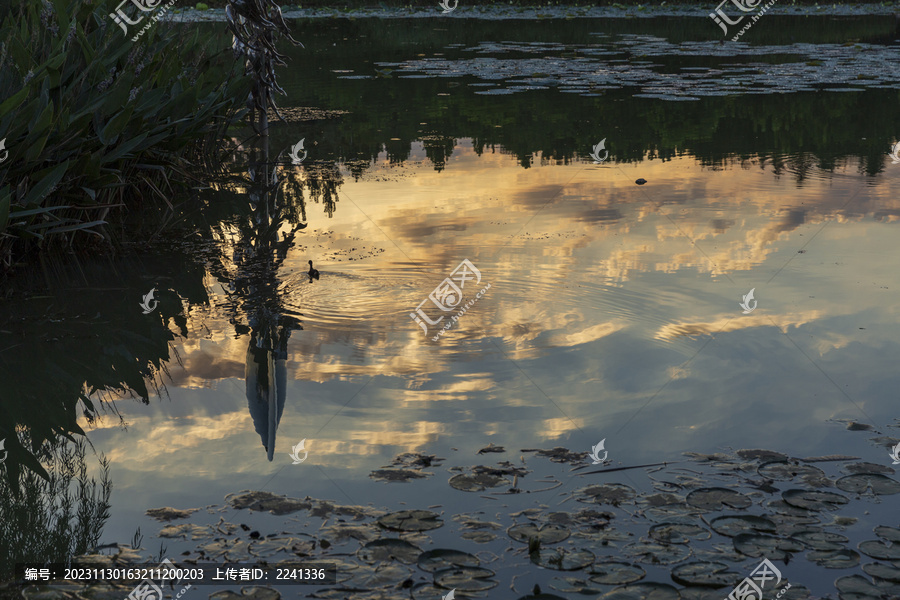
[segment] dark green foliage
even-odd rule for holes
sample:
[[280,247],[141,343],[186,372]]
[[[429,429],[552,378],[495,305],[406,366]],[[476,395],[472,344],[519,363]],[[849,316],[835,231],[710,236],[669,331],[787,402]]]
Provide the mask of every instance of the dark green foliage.
[[[19,4],[5,17],[0,30],[0,134],[10,155],[0,166],[0,274],[35,248],[45,249],[59,241],[68,245],[91,238],[78,232],[113,239],[114,232],[104,225],[123,212],[122,207],[137,208],[152,199],[168,206],[173,184],[190,179],[189,171],[230,122],[242,115],[235,108],[246,95],[245,85],[229,52],[209,53],[197,30],[171,29],[164,21],[157,22],[134,42],[113,22],[106,7],[81,1],[44,0]],[[141,28],[131,25],[128,35],[135,36]]]

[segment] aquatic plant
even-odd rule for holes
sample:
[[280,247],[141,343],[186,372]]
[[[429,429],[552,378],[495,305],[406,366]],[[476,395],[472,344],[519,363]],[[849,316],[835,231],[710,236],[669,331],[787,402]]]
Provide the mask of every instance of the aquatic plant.
[[[94,550],[99,541],[103,526],[108,518],[112,485],[109,479],[109,461],[100,455],[100,482],[88,477],[85,456],[85,442],[81,440],[73,442],[60,437],[57,441],[43,443],[37,453],[38,458],[47,465],[48,479],[42,478],[32,471],[22,471],[18,476],[18,486],[11,486],[5,477],[0,478],[0,580],[8,579],[12,575],[15,564],[22,562],[65,562],[75,556]],[[18,434],[21,445],[30,445],[30,436],[24,430]]]
[[226,56],[210,54],[198,31],[176,30],[157,24],[133,45],[109,17],[107,8],[84,0],[55,2],[20,3],[5,15],[0,32],[0,139],[4,139],[8,156],[0,165],[0,273],[12,267],[31,251],[101,239],[114,240],[113,231],[104,225],[123,212],[117,209],[145,207],[154,199],[153,208],[173,207],[169,198],[176,184],[194,179],[190,169],[230,122],[242,116],[237,99],[245,85]]

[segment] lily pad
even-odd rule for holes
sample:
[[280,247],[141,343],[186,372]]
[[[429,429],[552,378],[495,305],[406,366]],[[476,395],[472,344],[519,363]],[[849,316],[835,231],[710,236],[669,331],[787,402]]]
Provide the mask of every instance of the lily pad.
[[802,478],[809,483],[810,481],[823,484],[828,482],[825,472],[818,468],[808,464],[803,464],[787,461],[772,461],[761,465],[757,470],[758,474],[769,479],[780,481],[789,481],[796,477]]
[[482,544],[491,542],[495,540],[499,537],[498,535],[488,531],[468,531],[462,533],[460,537],[465,540],[469,540],[475,543]]
[[856,474],[869,473],[876,474],[891,475],[895,473],[894,469],[890,467],[876,463],[862,462],[853,462],[841,467],[841,471],[847,474]]
[[213,537],[213,531],[211,527],[207,526],[201,526],[189,523],[183,523],[178,525],[172,524],[168,525],[162,528],[159,533],[159,537],[170,538],[189,537],[193,540],[196,540]]
[[900,529],[892,527],[886,526],[878,526],[874,528],[875,534],[879,537],[885,540],[892,542],[900,542]]
[[641,563],[655,565],[665,565],[678,563],[686,559],[691,555],[691,551],[690,547],[683,545],[666,545],[644,542],[637,542],[628,545],[623,548],[621,554],[635,561]]
[[378,524],[387,529],[397,531],[423,531],[435,529],[441,527],[443,523],[438,514],[425,510],[405,510],[385,515],[377,519]]
[[696,587],[687,587],[678,590],[680,600],[722,600],[722,593],[712,588]]
[[557,447],[552,449],[522,449],[521,452],[536,452],[538,456],[548,457],[552,462],[561,463],[567,463],[575,465],[584,463],[590,452],[574,452],[562,447]]
[[252,511],[267,511],[277,515],[284,515],[313,507],[312,503],[277,495],[269,492],[257,491],[250,491],[245,493],[226,495],[225,499],[231,506],[237,509],[248,509]]
[[889,546],[884,542],[880,540],[866,540],[858,544],[858,547],[861,552],[872,558],[879,560],[890,560],[895,561],[900,560],[900,544],[894,544]]
[[849,542],[848,538],[842,535],[822,530],[808,530],[795,533],[790,537],[799,540],[814,550],[821,551],[834,551],[843,549],[845,544]]
[[880,598],[881,593],[878,588],[861,575],[850,575],[838,579],[833,583],[840,593],[842,598],[850,594],[858,594],[863,597]]
[[486,489],[507,485],[511,485],[511,481],[503,476],[487,473],[475,473],[471,474],[465,473],[461,473],[450,478],[449,485],[455,489],[467,492],[480,492]]
[[554,577],[550,583],[550,587],[557,591],[565,593],[572,593],[596,596],[603,591],[591,582],[577,577]]
[[638,581],[646,575],[646,571],[641,566],[629,563],[610,561],[606,562],[595,563],[590,572],[591,573],[590,580],[593,582],[606,585],[624,585]]
[[876,495],[890,495],[900,493],[900,482],[884,475],[873,473],[861,473],[842,477],[835,482],[836,487],[844,491],[852,493],[863,493],[869,490]]
[[851,568],[857,566],[860,561],[860,556],[857,552],[847,549],[841,549],[837,550],[813,551],[807,554],[807,559],[814,562],[818,565],[826,568],[839,569]]
[[381,588],[387,588],[395,585],[397,581],[403,581],[410,577],[411,571],[409,568],[401,564],[391,562],[374,565],[364,564],[357,569],[353,571],[351,577],[347,579],[344,585],[345,587],[370,590]]
[[726,515],[714,519],[709,523],[713,530],[721,535],[733,537],[742,533],[763,533],[761,532],[774,533],[776,530],[776,524],[771,520],[765,517],[753,515]]
[[365,562],[371,564],[385,561],[396,560],[405,564],[411,564],[416,562],[421,553],[421,549],[413,544],[404,540],[387,538],[376,540],[365,544],[357,553],[360,559]]
[[679,600],[679,594],[677,589],[671,585],[659,583],[642,583],[644,582],[615,588],[602,596],[597,600]]
[[649,530],[649,536],[660,543],[669,544],[686,544],[693,540],[708,540],[711,536],[710,532],[700,526],[693,524],[667,523],[662,523],[652,526]]
[[594,554],[586,550],[567,550],[564,548],[541,548],[530,554],[530,558],[533,563],[545,568],[564,571],[570,571],[582,569],[592,564],[594,560]]
[[782,497],[785,502],[793,506],[815,511],[827,511],[834,510],[849,502],[849,499],[842,495],[830,492],[795,489],[790,489],[782,493]]
[[337,523],[320,529],[320,536],[333,544],[339,544],[351,539],[366,542],[379,538],[383,532],[380,528],[371,523],[360,525],[349,523]]
[[392,461],[392,465],[396,467],[405,467],[418,469],[436,466],[446,459],[440,458],[435,455],[428,455],[415,452],[410,453],[403,453],[396,456]]
[[434,573],[434,583],[438,586],[449,589],[455,589],[460,591],[475,592],[485,591],[497,586],[498,582],[489,578],[494,576],[494,572],[488,569],[481,567],[458,567],[439,571]]
[[315,546],[313,540],[302,540],[298,538],[290,537],[283,538],[268,538],[256,540],[249,545],[248,551],[251,556],[262,557],[271,557],[280,553],[284,554],[289,553],[293,555],[308,556],[314,551]]
[[728,570],[728,565],[720,562],[691,562],[674,568],[671,573],[672,580],[684,586],[701,586],[715,587],[732,586],[743,579],[743,575]]
[[442,570],[459,567],[476,567],[480,564],[480,560],[475,556],[465,552],[449,549],[434,549],[423,552],[418,558],[417,561],[418,566],[425,571],[433,573]]
[[779,498],[766,503],[767,508],[781,515],[815,518],[817,517],[816,511],[812,511],[807,509],[790,505]]
[[746,449],[742,450],[738,450],[736,454],[741,458],[745,460],[759,460],[765,462],[782,461],[786,461],[788,455],[773,451],[761,449]]
[[148,509],[145,514],[152,518],[165,522],[177,519],[182,519],[190,517],[191,514],[200,510],[199,508],[187,509],[177,509],[170,507],[161,507],[163,508]]
[[695,521],[697,516],[701,515],[704,511],[683,502],[678,504],[670,504],[662,506],[657,506],[649,508],[644,511],[644,516],[655,522],[679,522],[690,523]]
[[732,539],[735,550],[747,556],[758,558],[764,558],[783,560],[790,557],[792,553],[803,551],[805,547],[798,541],[765,534],[756,534],[747,533],[737,535]]
[[682,496],[676,494],[665,492],[642,496],[637,499],[636,503],[642,506],[655,507],[673,505],[679,505],[684,504],[685,498]]
[[406,469],[382,469],[372,471],[368,476],[376,481],[395,482],[408,482],[415,479],[424,479],[431,475],[430,473]]
[[900,583],[900,567],[890,565],[881,563],[868,563],[862,566],[862,570],[870,576],[888,581]]
[[710,488],[702,488],[695,490],[688,494],[686,500],[689,505],[708,511],[717,510],[721,510],[725,508],[740,509],[746,508],[752,504],[751,499],[745,495],[732,489],[716,487]]
[[615,506],[624,502],[629,502],[636,497],[636,493],[634,489],[624,484],[611,483],[609,484],[599,484],[588,486],[576,492],[579,502],[602,504],[609,504]]
[[560,525],[548,524],[537,525],[533,523],[525,523],[510,527],[507,532],[510,537],[518,542],[529,543],[533,539],[537,539],[543,544],[551,544],[560,542],[568,538],[572,534],[568,529]]

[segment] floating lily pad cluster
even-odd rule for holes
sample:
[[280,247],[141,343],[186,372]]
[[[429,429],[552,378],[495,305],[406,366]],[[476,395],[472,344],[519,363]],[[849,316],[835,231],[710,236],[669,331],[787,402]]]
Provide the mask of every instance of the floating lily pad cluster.
[[[422,78],[456,76],[470,76],[482,81],[470,84],[482,95],[503,95],[551,88],[588,97],[602,95],[607,90],[636,88],[633,98],[651,98],[669,101],[696,101],[705,96],[722,96],[738,94],[765,94],[826,91],[851,91],[872,88],[900,89],[900,55],[889,49],[870,44],[830,44],[752,45],[742,42],[720,44],[716,41],[692,41],[672,42],[659,36],[622,34],[611,40],[598,33],[597,43],[584,45],[537,42],[481,42],[469,48],[448,47],[444,54],[393,63],[375,63],[381,67],[389,67],[397,78]],[[717,59],[716,65],[707,67],[686,67],[676,70],[661,62],[674,56]],[[777,62],[766,60],[777,54],[781,59]],[[343,78],[362,78],[357,75],[344,75]]]
[[[196,519],[195,510],[153,509],[147,513],[166,523],[160,535],[196,544],[179,562],[256,562],[274,565],[299,558],[336,563],[337,585],[304,589],[303,596],[331,600],[439,600],[454,588],[458,599],[489,598],[489,591],[503,583],[519,590],[520,600],[557,600],[588,595],[600,600],[721,600],[765,558],[777,565],[789,587],[778,600],[811,600],[809,585],[832,581],[840,600],[900,598],[900,528],[897,523],[853,528],[869,504],[900,499],[900,485],[892,468],[842,456],[796,459],[769,450],[743,450],[730,454],[688,454],[691,463],[646,470],[649,490],[613,481],[598,481],[600,473],[580,474],[577,466],[561,478],[569,484],[565,490],[543,487],[548,480],[530,481],[531,470],[508,462],[448,469],[450,494],[461,492],[505,501],[493,515],[480,511],[449,515],[429,509],[388,510],[250,490],[228,495],[222,512],[232,515],[250,511],[272,514],[270,534],[219,518],[218,524],[171,523],[178,519]],[[23,593],[28,600],[76,599],[103,600],[100,587],[87,587],[73,582],[71,586],[34,586]],[[280,600],[280,590],[249,586],[240,592],[214,592],[212,600]],[[427,454],[398,456],[390,468],[422,470],[441,460]],[[135,562],[135,552],[125,547],[118,555],[88,558],[115,564]],[[537,453],[552,463],[567,462],[577,454],[557,449]],[[537,578],[552,590],[527,592],[516,579]],[[810,566],[817,574],[814,582],[801,581],[798,571],[808,576]],[[796,570],[801,559],[809,566]]]

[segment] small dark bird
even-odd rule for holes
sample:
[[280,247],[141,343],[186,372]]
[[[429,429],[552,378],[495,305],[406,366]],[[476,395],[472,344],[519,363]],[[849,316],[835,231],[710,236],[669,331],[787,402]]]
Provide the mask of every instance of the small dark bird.
[[636,184],[641,185],[645,184],[648,181],[644,180],[646,179],[640,178],[635,181]]
[[314,278],[314,279],[318,280],[320,275],[318,270],[313,267],[313,264],[311,260],[308,261],[310,268],[308,274],[311,280]]

